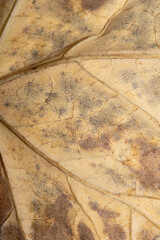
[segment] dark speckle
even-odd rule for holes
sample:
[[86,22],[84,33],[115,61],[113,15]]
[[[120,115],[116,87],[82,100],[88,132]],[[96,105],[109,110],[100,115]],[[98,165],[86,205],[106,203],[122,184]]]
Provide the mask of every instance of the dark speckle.
[[9,102],[5,102],[4,105],[5,106],[7,107],[11,104]]
[[106,115],[106,110],[100,113],[94,115],[89,118],[89,123],[93,126],[94,126],[95,129],[101,128],[103,126],[107,124],[108,125],[113,125],[114,117],[114,112],[117,111],[117,110],[115,106],[112,107],[112,112],[110,114]]
[[142,240],[159,240],[160,239],[160,235],[156,235],[156,237],[154,233],[152,233],[154,232],[149,229],[142,229],[139,234],[139,238],[137,239]]
[[97,147],[98,146],[98,142],[97,139],[91,136],[88,136],[88,137],[80,142],[80,147],[84,149],[85,150],[89,149],[93,149]]
[[37,200],[33,200],[32,204],[32,208],[35,213],[39,213],[42,207],[42,204]]
[[101,134],[99,141],[101,147],[105,148],[109,148],[109,144],[110,140],[109,136],[105,133]]
[[37,34],[41,36],[42,36],[43,32],[44,32],[44,28],[42,26],[40,29],[39,27],[36,31]]
[[65,72],[61,72],[61,76],[65,76]]
[[14,71],[18,69],[19,67],[19,65],[13,65],[10,67],[10,71]]
[[83,9],[89,10],[92,11],[97,10],[103,6],[106,1],[107,0],[81,0],[81,2]]
[[115,225],[108,226],[108,228],[106,230],[108,233],[110,239],[113,240],[125,240],[126,238],[126,232],[125,234],[124,230],[120,224],[113,224]]
[[65,110],[62,106],[60,109],[59,107],[59,114],[60,116],[65,114],[66,112],[66,108]]
[[109,147],[110,138],[109,137],[106,133],[102,133],[99,138],[98,140],[98,137],[93,137],[89,135],[87,138],[80,141],[80,147],[85,150],[91,150],[97,148],[99,148],[108,149]]
[[138,87],[137,83],[132,83],[133,88],[136,89]]
[[13,56],[17,55],[17,51],[15,51],[10,55]]
[[[105,169],[105,172],[106,174],[111,176],[114,181],[119,183],[120,185],[125,186],[125,182],[126,183],[124,175],[121,175],[119,174],[115,171],[112,169],[109,168]],[[102,167],[101,165],[100,168],[104,169],[103,165]]]
[[38,51],[37,50],[33,50],[32,52],[32,56],[33,58],[37,58],[38,56]]
[[40,168],[40,167],[37,163],[36,165],[36,169],[39,170]]
[[131,144],[131,149],[132,147],[133,154],[137,155],[139,158],[140,167],[139,170],[130,169],[142,177],[139,180],[144,187],[152,189],[160,189],[160,158],[159,160],[160,152],[160,148],[155,142],[151,142],[144,138],[138,138],[134,140],[128,140],[127,143]]
[[30,29],[30,28],[31,27],[27,26],[23,29],[23,33],[29,33]]
[[94,240],[95,239],[92,232],[91,231],[85,223],[81,222],[78,224],[78,228],[79,238],[81,240]]
[[123,71],[122,76],[121,76],[124,82],[126,83],[130,82],[133,83],[136,73],[134,73],[134,72],[130,70],[130,72],[128,69],[127,71]]
[[104,219],[109,219],[107,220],[118,217],[119,215],[120,214],[116,213],[113,211],[100,208],[99,207],[97,203],[98,202],[90,202],[90,206],[92,210],[97,211],[100,217],[102,217]]

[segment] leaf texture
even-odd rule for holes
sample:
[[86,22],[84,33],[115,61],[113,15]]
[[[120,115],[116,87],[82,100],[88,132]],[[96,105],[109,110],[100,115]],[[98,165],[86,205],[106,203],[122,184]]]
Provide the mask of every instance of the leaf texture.
[[160,197],[160,75],[159,48],[159,20],[160,4],[159,0],[140,0],[134,1],[98,0],[74,1],[70,0],[44,1],[29,0],[23,1],[18,0],[4,2],[0,6],[6,9],[2,14],[0,53],[1,61],[0,74],[0,151],[1,155],[0,168],[0,240],[156,240],[160,240],[160,213],[159,209]]

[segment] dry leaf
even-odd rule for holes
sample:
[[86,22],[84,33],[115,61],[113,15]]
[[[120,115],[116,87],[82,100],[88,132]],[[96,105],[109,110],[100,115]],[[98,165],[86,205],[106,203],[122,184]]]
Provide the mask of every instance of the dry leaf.
[[52,1],[20,0],[10,4],[10,11],[2,16],[5,23],[2,28],[0,51],[2,59],[0,87],[0,137],[1,166],[0,183],[1,188],[0,209],[0,239],[5,240],[145,240],[160,240],[160,212],[159,208],[160,194],[160,89],[159,36],[159,22],[160,4],[158,0],[120,1],[66,0]]

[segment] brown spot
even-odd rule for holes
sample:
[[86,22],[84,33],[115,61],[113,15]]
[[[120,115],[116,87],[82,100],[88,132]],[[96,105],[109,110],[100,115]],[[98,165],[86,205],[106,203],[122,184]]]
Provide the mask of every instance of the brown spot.
[[12,65],[10,68],[10,71],[14,71],[18,69],[19,67],[19,65],[15,64],[16,65]]
[[14,225],[9,225],[1,229],[0,230],[0,239],[5,240],[24,240],[24,238],[18,227]]
[[28,33],[30,29],[30,26],[26,26],[23,30],[22,32],[24,33]]
[[160,189],[160,148],[155,142],[147,141],[148,140],[143,138],[139,138],[135,140],[132,140],[126,141],[130,143],[132,148],[133,154],[136,154],[139,158],[140,165],[140,169],[139,170],[135,170],[131,168],[131,170],[138,174],[137,175],[141,176],[139,180],[143,185],[145,187],[155,189]]
[[89,150],[89,149],[91,150],[99,147],[100,148],[109,148],[109,143],[110,139],[106,133],[102,133],[100,137],[99,136],[99,140],[98,137],[95,137],[89,136],[85,139],[80,141],[80,147],[85,150]]
[[42,205],[40,203],[34,202],[34,208],[36,213],[39,212],[43,212],[43,216],[42,216],[45,221],[35,221],[32,223],[33,233],[33,239],[36,240],[40,240],[38,239],[45,240],[53,240],[51,239],[58,240],[71,240],[73,239],[73,235],[72,228],[69,221],[68,217],[69,209],[73,207],[69,200],[67,195],[61,192],[61,193],[53,204],[49,204],[43,209]]
[[125,234],[123,227],[119,224],[115,224],[111,225],[107,224],[109,225],[105,224],[107,225],[105,231],[108,233],[109,239],[114,240],[125,240],[126,238],[126,232]]
[[113,224],[113,219],[115,222],[115,220],[119,215],[119,213],[114,212],[114,211],[101,208],[100,208],[96,202],[90,202],[89,204],[91,209],[97,212],[101,218],[104,224],[104,232],[108,234],[110,240],[126,240],[127,238],[126,234],[123,228],[120,224],[114,223]]
[[102,169],[105,169],[105,171],[106,174],[111,176],[114,181],[119,183],[121,185],[125,186],[126,183],[124,175],[122,174],[117,173],[115,170],[108,168],[106,170],[103,165],[98,166]]
[[40,213],[41,209],[43,206],[38,200],[33,200],[32,203],[31,211],[35,212],[36,214]]
[[[5,177],[2,175],[0,175],[0,226],[3,223],[12,209],[12,203],[11,198],[7,184]],[[0,172],[2,172],[2,167],[0,163]]]
[[13,51],[15,52],[11,52],[13,53],[9,55],[13,56],[17,55],[17,51]]
[[95,239],[92,232],[85,223],[81,222],[78,224],[78,228],[79,238],[81,240],[94,240]]
[[145,229],[141,230],[141,232],[137,235],[139,235],[138,238],[140,240],[159,240],[160,239],[160,235],[156,235],[155,237],[155,235],[151,230],[147,229]]
[[99,141],[101,147],[106,148],[110,147],[109,146],[110,139],[108,135],[106,133],[102,133],[104,134],[101,134]]
[[96,138],[89,136],[88,137],[80,142],[80,147],[84,149],[85,150],[89,149],[93,149],[97,147],[98,146],[98,142],[97,138]]
[[113,211],[104,209],[103,209],[98,206],[97,202],[90,202],[90,204],[89,204],[92,210],[96,211],[99,215],[100,217],[106,220],[107,220],[118,217],[119,215],[120,214]]
[[83,9],[89,10],[92,11],[97,10],[103,6],[106,1],[107,0],[81,0],[81,2]]
[[37,50],[33,50],[32,52],[32,56],[33,58],[37,58],[38,56],[38,51]]

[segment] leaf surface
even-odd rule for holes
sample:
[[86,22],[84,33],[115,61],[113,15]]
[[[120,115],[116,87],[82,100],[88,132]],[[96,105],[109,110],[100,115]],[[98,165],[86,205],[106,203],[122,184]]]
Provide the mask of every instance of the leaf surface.
[[160,8],[158,0],[150,1],[102,1],[70,1],[41,1],[12,1],[9,12],[4,15],[5,23],[2,28],[0,50],[2,61],[0,87],[0,151],[1,155],[0,196],[0,239],[5,240],[20,240],[151,240],[160,240],[160,213],[159,209],[160,195],[160,95],[159,30],[158,20]]

